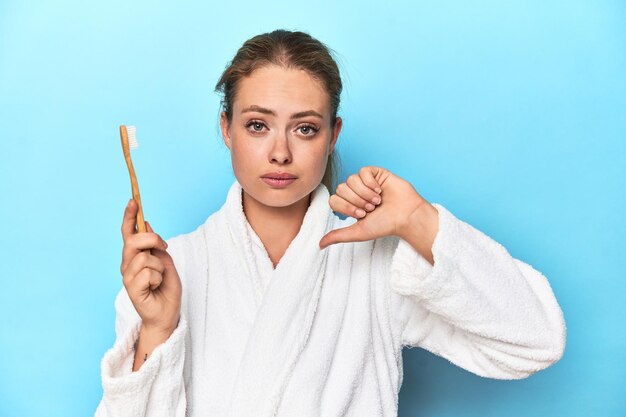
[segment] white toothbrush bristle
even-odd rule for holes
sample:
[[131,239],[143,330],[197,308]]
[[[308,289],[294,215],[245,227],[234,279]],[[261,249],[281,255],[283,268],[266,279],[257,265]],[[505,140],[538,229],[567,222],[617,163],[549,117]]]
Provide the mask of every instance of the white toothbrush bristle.
[[138,144],[136,136],[136,127],[134,126],[128,126],[126,127],[129,144],[129,149],[133,150],[138,148]]

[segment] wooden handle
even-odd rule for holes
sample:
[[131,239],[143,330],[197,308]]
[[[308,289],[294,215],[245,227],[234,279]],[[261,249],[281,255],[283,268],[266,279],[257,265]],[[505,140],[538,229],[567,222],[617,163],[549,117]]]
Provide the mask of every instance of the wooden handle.
[[129,171],[132,190],[132,195],[138,206],[137,221],[137,228],[138,232],[146,232],[146,228],[143,214],[141,201],[138,184],[135,173],[130,153],[130,149],[128,139],[128,134],[125,125],[120,125],[120,136],[125,159]]

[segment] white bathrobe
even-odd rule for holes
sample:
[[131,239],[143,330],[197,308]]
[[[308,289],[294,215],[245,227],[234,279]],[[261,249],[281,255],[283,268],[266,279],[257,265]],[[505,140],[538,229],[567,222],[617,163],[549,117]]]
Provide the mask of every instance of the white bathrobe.
[[142,323],[123,288],[116,299],[116,343],[104,356],[101,363],[103,395],[95,416],[214,417],[396,416],[403,372],[401,347],[418,345],[479,376],[502,379],[524,378],[555,363],[563,354],[566,333],[562,312],[545,277],[529,265],[510,256],[503,246],[453,215],[440,204],[433,204],[439,212],[439,229],[433,245],[434,267],[406,242],[394,236],[360,243],[339,243],[320,251],[318,241],[330,230],[352,224],[356,219],[341,220],[330,210],[328,190],[321,184],[314,192],[301,228],[274,271],[271,260],[243,214],[241,186],[236,181],[231,187],[224,206],[193,232],[168,239],[169,250],[183,283],[181,320],[170,338],[156,348],[138,372],[132,372],[133,346]]

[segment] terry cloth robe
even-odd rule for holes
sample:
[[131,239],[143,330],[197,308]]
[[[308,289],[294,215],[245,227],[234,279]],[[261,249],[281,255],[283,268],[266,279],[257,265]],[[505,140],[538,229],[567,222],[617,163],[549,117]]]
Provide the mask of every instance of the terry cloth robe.
[[101,364],[103,395],[95,416],[212,417],[324,416],[396,416],[403,374],[401,348],[414,345],[428,350],[479,376],[502,379],[521,379],[549,366],[561,358],[565,343],[565,325],[562,312],[546,278],[531,266],[510,256],[503,246],[456,217],[438,203],[439,228],[433,245],[434,267],[405,241],[393,236],[365,242],[336,244],[320,251],[318,241],[331,229],[348,226],[357,220],[352,218],[341,220],[330,210],[328,190],[322,185],[316,188],[299,232],[274,270],[267,252],[258,250],[259,238],[250,227],[242,210],[242,188],[236,181],[229,191],[224,205],[193,232],[168,239],[169,250],[182,281],[183,291],[180,323],[169,338],[156,348],[139,370],[132,373],[133,346],[142,324],[124,288],[116,299],[116,342],[105,354]]

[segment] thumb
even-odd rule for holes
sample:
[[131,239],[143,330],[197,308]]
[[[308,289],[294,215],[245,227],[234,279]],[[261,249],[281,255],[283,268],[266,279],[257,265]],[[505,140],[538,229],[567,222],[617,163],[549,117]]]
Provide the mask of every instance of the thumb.
[[363,237],[361,232],[359,223],[356,223],[350,226],[333,230],[328,233],[321,239],[319,244],[321,249],[323,249],[330,245],[337,243],[353,242],[357,242],[367,240]]

